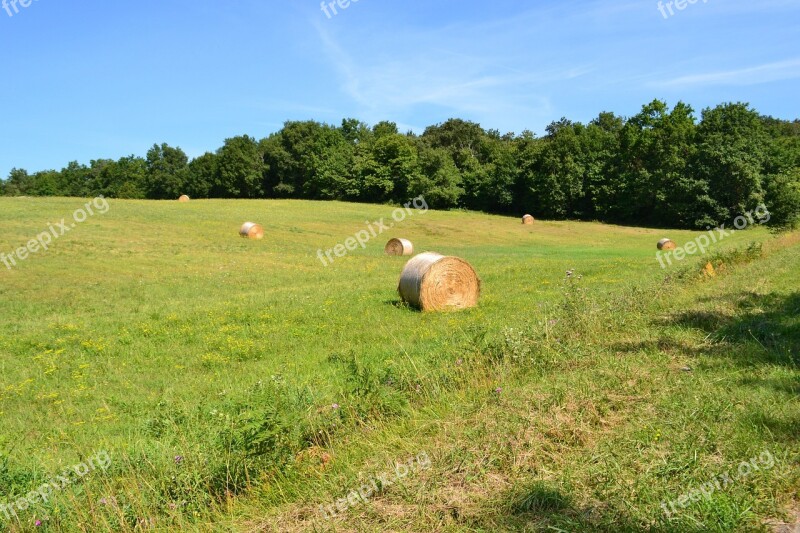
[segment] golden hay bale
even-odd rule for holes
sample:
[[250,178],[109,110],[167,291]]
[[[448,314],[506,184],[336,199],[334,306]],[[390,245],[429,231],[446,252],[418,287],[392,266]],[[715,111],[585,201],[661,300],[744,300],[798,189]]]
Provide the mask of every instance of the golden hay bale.
[[240,235],[245,238],[256,239],[262,239],[264,236],[264,230],[262,226],[258,224],[251,222],[247,222],[242,225],[240,231]]
[[527,214],[522,217],[522,224],[525,225],[533,225],[535,221],[534,217],[529,214]]
[[190,201],[190,197],[186,195],[183,195],[179,197],[178,201],[182,203],[188,202]]
[[400,238],[392,238],[387,244],[385,248],[385,254],[392,256],[408,256],[413,255],[413,244],[409,240]]
[[403,301],[424,311],[434,311],[450,309],[461,309],[477,307],[480,294],[480,280],[472,267],[465,261],[456,257],[446,257],[437,253],[427,252],[416,256],[407,263],[401,275],[398,290]]
[[657,245],[658,249],[661,250],[667,251],[671,250],[675,250],[677,246],[675,242],[668,238],[664,238],[659,241]]

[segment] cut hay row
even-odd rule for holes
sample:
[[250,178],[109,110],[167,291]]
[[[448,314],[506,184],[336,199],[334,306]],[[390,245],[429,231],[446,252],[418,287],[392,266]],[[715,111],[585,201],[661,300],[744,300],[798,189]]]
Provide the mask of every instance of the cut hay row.
[[403,301],[423,311],[453,310],[477,307],[480,292],[480,280],[470,264],[458,257],[447,257],[431,251],[416,256],[407,263],[401,275],[398,290]]
[[413,255],[414,247],[410,240],[399,238],[392,238],[387,244],[385,248],[385,254],[392,256],[409,256]]

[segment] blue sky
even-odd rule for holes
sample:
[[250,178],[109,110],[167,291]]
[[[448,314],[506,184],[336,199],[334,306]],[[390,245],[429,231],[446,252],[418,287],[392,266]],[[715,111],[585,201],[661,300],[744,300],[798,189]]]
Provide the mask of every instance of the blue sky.
[[796,0],[700,0],[662,16],[656,0],[521,2],[517,0],[433,0],[425,2],[360,0],[328,18],[317,0],[187,0],[119,2],[92,0],[35,0],[27,7],[0,9],[0,67],[3,99],[0,126],[0,177],[16,166],[30,170],[64,167],[68,162],[144,154],[155,141],[180,146],[192,157],[219,147],[225,138],[246,133],[260,139],[279,129],[285,120],[313,119],[338,124],[343,117],[355,117],[371,123],[386,119],[416,131],[455,116],[506,132],[529,129],[541,135],[548,123],[563,116],[586,122],[604,110],[630,116],[654,98],[689,102],[697,110],[726,101],[747,101],[762,113],[786,119],[800,118],[800,2]]

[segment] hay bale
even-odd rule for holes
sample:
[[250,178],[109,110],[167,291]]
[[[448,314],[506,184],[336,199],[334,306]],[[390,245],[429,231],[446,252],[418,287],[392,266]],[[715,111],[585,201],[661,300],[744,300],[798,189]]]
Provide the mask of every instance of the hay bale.
[[240,234],[243,238],[258,239],[262,239],[264,236],[264,230],[262,226],[258,224],[251,222],[247,222],[242,225],[240,230]]
[[535,221],[534,217],[529,214],[527,214],[522,217],[522,224],[525,225],[533,225]]
[[480,293],[480,280],[472,267],[465,261],[456,257],[446,257],[437,253],[427,252],[416,256],[407,263],[401,275],[398,290],[403,301],[424,311],[431,311],[472,308],[477,306]]
[[677,247],[676,243],[670,239],[666,238],[659,240],[657,248],[664,251],[675,250]]
[[182,203],[185,203],[190,201],[190,197],[186,195],[183,195],[179,197],[178,201]]
[[385,254],[392,256],[408,256],[413,255],[413,244],[409,240],[400,238],[392,238],[387,244],[385,248]]

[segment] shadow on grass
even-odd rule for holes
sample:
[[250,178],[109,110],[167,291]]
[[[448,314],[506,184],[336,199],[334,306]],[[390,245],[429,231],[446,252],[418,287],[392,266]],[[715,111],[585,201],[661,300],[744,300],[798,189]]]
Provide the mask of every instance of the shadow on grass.
[[[658,325],[679,327],[699,330],[706,334],[707,342],[699,344],[672,338],[665,333],[657,340],[614,344],[612,348],[619,353],[658,351],[692,357],[713,357],[746,369],[751,369],[760,365],[773,365],[795,370],[800,368],[800,291],[789,294],[759,294],[751,292],[741,292],[699,302],[707,305],[718,303],[721,310],[689,310],[659,320]],[[758,389],[770,389],[792,402],[800,396],[800,378],[796,373],[774,374],[767,376],[745,372],[740,374],[739,385]],[[800,436],[800,418],[793,416],[781,418],[770,412],[760,412],[753,415],[752,423],[757,426],[767,428],[773,437],[788,442],[796,442]]]
[[[637,521],[628,516],[624,511],[600,504],[595,507],[579,507],[571,496],[562,490],[542,481],[536,481],[512,490],[500,497],[501,504],[496,501],[489,504],[483,513],[470,520],[469,526],[478,530],[507,531],[603,532],[616,533],[662,532],[667,533],[705,531],[705,529],[686,522],[674,525],[663,519],[655,521]],[[509,509],[504,515],[497,512],[501,509]]]
[[[747,292],[703,302],[729,303],[736,309],[733,315],[719,311],[707,310],[690,310],[659,320],[656,325],[680,327],[699,330],[707,334],[708,343],[699,346],[664,335],[659,340],[612,344],[611,348],[618,352],[628,352],[658,350],[666,353],[677,352],[691,356],[708,355],[722,357],[742,366],[752,366],[758,364],[774,364],[797,368],[800,364],[800,291],[789,295],[771,294],[765,295]],[[783,383],[778,386],[786,391],[797,392],[797,384]]]
[[[679,326],[699,329],[710,334],[711,338],[721,343],[736,344],[756,343],[762,347],[768,356],[767,362],[795,367],[800,365],[800,291],[788,295],[745,292],[727,297],[727,301],[733,304],[736,310],[735,316],[731,316],[711,311],[687,311],[676,316],[669,322]],[[740,361],[751,364],[759,361]]]

